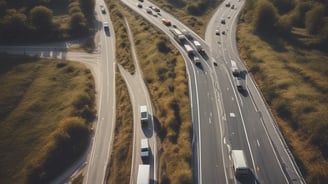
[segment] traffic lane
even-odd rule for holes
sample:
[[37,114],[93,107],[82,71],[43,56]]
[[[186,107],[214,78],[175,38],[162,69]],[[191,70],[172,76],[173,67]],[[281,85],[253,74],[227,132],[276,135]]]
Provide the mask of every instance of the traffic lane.
[[214,96],[211,83],[209,83],[207,77],[205,73],[201,73],[197,78],[198,85],[199,95],[200,100],[199,109],[201,109],[200,116],[200,128],[201,138],[200,142],[201,146],[201,163],[200,168],[202,172],[202,177],[200,178],[202,183],[220,183],[224,182],[225,174],[224,170],[225,166],[223,164],[221,154],[222,156],[221,139],[220,141],[221,133],[219,129],[217,120],[213,118],[213,103]]
[[[112,136],[107,132],[112,132],[114,123],[112,123],[114,120],[114,116],[110,116],[114,113],[115,107],[114,108],[115,89],[114,82],[115,78],[114,73],[115,70],[113,65],[115,55],[113,54],[114,50],[111,38],[105,36],[104,34],[100,34],[101,40],[106,40],[103,42],[103,47],[101,47],[102,59],[102,71],[103,75],[100,102],[101,103],[99,111],[100,111],[99,116],[100,114],[99,121],[97,123],[96,131],[94,139],[93,147],[92,147],[90,163],[88,169],[86,180],[87,183],[103,183],[106,168],[108,161],[110,145]],[[100,13],[97,7],[96,11],[99,16]],[[107,15],[106,20],[109,20],[109,16]],[[104,19],[100,21],[104,22]],[[110,113],[107,111],[110,110]]]
[[267,128],[263,121],[262,112],[256,108],[252,98],[244,98],[244,103],[246,107],[253,107],[251,108],[244,108],[243,113],[248,116],[244,116],[248,126],[246,128],[251,138],[249,139],[253,140],[252,148],[254,152],[255,157],[254,158],[257,164],[256,168],[258,172],[259,179],[265,181],[265,183],[288,183],[285,173],[281,165],[281,161],[279,155],[277,155],[277,149],[272,143],[271,137],[269,136]]
[[294,159],[291,153],[288,149],[286,149],[288,146],[285,142],[283,137],[279,130],[279,128],[273,118],[266,106],[265,102],[262,98],[260,94],[252,80],[251,81],[248,76],[249,81],[248,89],[253,92],[251,93],[250,93],[254,103],[257,108],[258,109],[262,109],[261,111],[261,115],[263,122],[263,124],[266,128],[267,132],[270,137],[270,139],[274,145],[274,147],[277,153],[279,159],[282,165],[283,170],[286,174],[289,181],[295,183],[305,183],[304,179],[302,177]]

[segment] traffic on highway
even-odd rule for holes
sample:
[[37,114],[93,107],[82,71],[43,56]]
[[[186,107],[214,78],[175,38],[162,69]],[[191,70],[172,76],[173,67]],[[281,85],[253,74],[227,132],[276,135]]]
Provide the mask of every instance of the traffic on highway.
[[[239,55],[236,36],[238,17],[246,0],[224,0],[213,15],[207,25],[204,39],[172,15],[151,2],[147,0],[121,0],[121,2],[163,32],[183,57],[186,67],[191,112],[190,116],[193,124],[192,151],[193,178],[195,183],[203,184],[216,183],[287,183],[305,183],[297,165],[260,90]],[[139,64],[133,36],[126,20],[127,30],[136,72],[132,75],[125,71],[121,66],[117,66],[115,55],[115,33],[109,12],[104,1],[96,0],[97,33],[95,37],[99,56],[76,53],[66,54],[55,49],[51,55],[60,53],[61,57],[77,58],[92,66],[96,72],[97,85],[99,93],[97,98],[98,113],[90,148],[86,157],[86,161],[82,164],[85,170],[85,176],[83,183],[91,184],[95,183],[100,184],[105,183],[106,171],[112,150],[115,116],[115,78],[116,68],[120,70],[128,89],[133,108],[133,147],[130,182],[140,184],[157,183],[158,169],[158,162],[157,137],[153,117],[153,110],[151,97],[147,90]],[[24,49],[24,54],[42,56],[45,52],[34,48],[29,50]],[[1,50],[17,54],[23,49],[14,49],[8,47]],[[67,179],[66,173],[64,179],[58,180],[58,184]]]
[[[303,183],[302,177],[278,129],[253,79],[249,76],[246,68],[238,55],[235,36],[237,17],[245,1],[223,2],[208,24],[204,40],[170,14],[158,8],[152,3],[147,1],[135,3],[131,0],[122,0],[125,4],[138,13],[169,36],[172,42],[185,58],[189,80],[193,122],[196,142],[192,145],[195,153],[194,168],[197,183]],[[236,151],[242,152],[242,168],[238,168],[237,162],[241,156],[233,156]]]

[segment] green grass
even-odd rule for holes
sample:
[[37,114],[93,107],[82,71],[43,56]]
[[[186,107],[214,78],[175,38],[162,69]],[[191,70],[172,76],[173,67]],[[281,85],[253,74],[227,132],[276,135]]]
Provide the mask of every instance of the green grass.
[[114,135],[114,139],[110,161],[106,178],[107,183],[113,184],[120,183],[130,183],[130,174],[132,161],[133,141],[133,111],[127,87],[124,80],[119,73],[116,73],[116,108],[116,118]]
[[[77,63],[70,63],[59,61],[34,58],[28,58],[17,56],[1,55],[0,86],[0,150],[0,183],[25,183],[32,180],[36,183],[43,181],[48,181],[61,171],[85,149],[88,142],[89,125],[85,124],[86,120],[89,121],[94,118],[94,82],[91,72],[82,65]],[[59,150],[69,145],[73,148],[76,146],[74,150],[68,149],[62,152]],[[82,137],[78,136],[86,135]]]
[[250,25],[242,22],[239,26],[238,36],[239,40],[239,48],[243,59],[254,76],[271,108],[286,139],[292,151],[298,162],[306,181],[310,183],[319,183],[328,180],[328,165],[327,158],[322,150],[318,149],[317,145],[313,141],[315,136],[317,136],[320,128],[327,124],[328,116],[327,117],[328,107],[327,93],[328,91],[328,62],[327,64],[328,57],[327,53],[316,50],[301,48],[282,39],[280,41],[279,46],[283,48],[283,51],[275,49],[277,47],[274,43],[266,42],[252,33]]

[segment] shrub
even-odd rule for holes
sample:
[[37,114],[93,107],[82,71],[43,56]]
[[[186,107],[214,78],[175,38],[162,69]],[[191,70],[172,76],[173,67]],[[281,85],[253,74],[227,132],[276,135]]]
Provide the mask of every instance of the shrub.
[[[83,119],[75,117],[71,117],[63,120],[59,123],[59,127],[50,137],[51,141],[47,143],[43,150],[44,156],[38,161],[32,161],[32,163],[29,167],[27,179],[27,183],[35,184],[42,183],[48,183],[50,179],[54,177],[58,174],[75,160],[75,158],[82,154],[87,145],[89,138],[90,132],[88,128],[85,124]],[[35,165],[31,165],[34,163],[39,163]]]
[[322,27],[323,27],[324,23],[324,16],[325,12],[324,11],[324,7],[322,6],[317,5],[306,13],[305,18],[305,26],[308,32],[308,33],[313,34],[317,34]]
[[278,19],[278,14],[276,8],[269,2],[265,0],[260,0],[262,1],[259,1],[254,12],[253,17],[253,24],[254,30],[256,33],[263,34],[268,34],[273,33],[275,29],[274,25],[275,25]]
[[51,31],[52,31],[53,25],[52,21],[53,15],[53,11],[44,6],[37,6],[30,10],[30,17],[32,25],[33,26],[39,31],[42,33],[47,34]]
[[164,40],[162,40],[157,43],[157,47],[159,51],[166,54],[170,52],[171,50],[168,46],[167,48],[166,41]]

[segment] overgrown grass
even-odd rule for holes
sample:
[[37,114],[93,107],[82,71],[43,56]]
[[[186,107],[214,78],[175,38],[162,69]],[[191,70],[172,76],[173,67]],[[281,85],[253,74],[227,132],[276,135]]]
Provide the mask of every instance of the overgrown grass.
[[209,20],[212,16],[218,6],[223,0],[210,1],[208,0],[196,0],[192,1],[184,0],[151,0],[152,2],[164,10],[175,16],[177,18],[190,28],[200,36],[203,37],[205,36],[205,32],[206,26]]
[[90,131],[88,123],[94,118],[95,111],[94,106],[95,95],[93,78],[91,72],[81,64],[19,56],[11,56],[1,54],[0,85],[0,159],[0,183],[47,183],[62,171],[83,153],[88,143]]
[[127,29],[123,19],[123,15],[122,12],[126,11],[126,7],[122,6],[121,2],[117,0],[110,0],[112,1],[107,0],[107,3],[113,25],[115,29],[116,43],[116,58],[118,63],[120,64],[132,74],[134,74],[135,70],[135,67],[132,58],[130,43],[128,39]]
[[133,141],[133,111],[127,87],[124,80],[118,72],[116,75],[116,119],[114,135],[114,139],[110,161],[109,165],[108,170],[109,171],[107,175],[106,182],[110,184],[123,183],[130,183],[130,174],[132,161]]
[[[250,71],[254,76],[274,114],[283,133],[293,153],[297,160],[302,172],[308,183],[326,183],[328,180],[328,168],[327,155],[323,152],[319,150],[314,141],[316,136],[323,137],[327,136],[328,110],[328,100],[327,96],[328,88],[328,54],[315,50],[308,50],[289,43],[282,39],[277,38],[275,42],[267,42],[252,33],[252,29],[249,24],[241,23],[239,27],[238,35],[240,52]],[[318,140],[323,141],[320,137]]]

